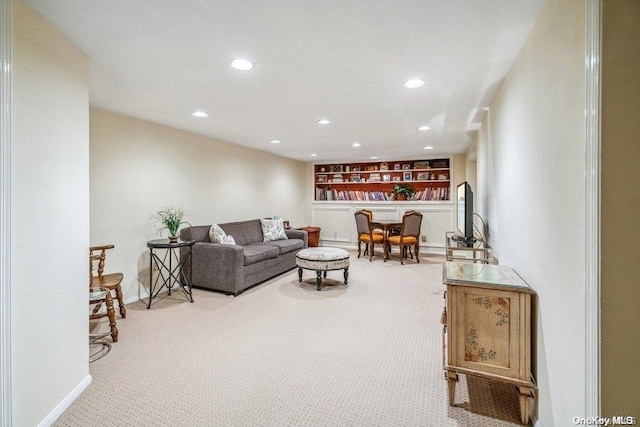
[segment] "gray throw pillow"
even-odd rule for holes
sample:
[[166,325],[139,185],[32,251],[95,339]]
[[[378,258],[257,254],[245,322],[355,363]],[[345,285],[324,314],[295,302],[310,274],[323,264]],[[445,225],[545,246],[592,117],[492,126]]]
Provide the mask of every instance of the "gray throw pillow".
[[209,233],[210,241],[214,243],[225,243],[226,241],[227,235],[221,227],[214,223],[211,227],[209,231]]
[[260,219],[263,235],[263,241],[265,242],[279,240],[284,240],[288,238],[284,230],[283,221],[282,219]]

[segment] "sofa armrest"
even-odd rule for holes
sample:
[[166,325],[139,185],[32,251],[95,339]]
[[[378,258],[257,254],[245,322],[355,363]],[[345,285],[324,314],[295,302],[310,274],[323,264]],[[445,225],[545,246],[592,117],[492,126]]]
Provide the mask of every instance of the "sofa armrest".
[[304,241],[304,248],[308,248],[308,235],[307,231],[301,230],[285,229],[285,233],[289,239],[300,239]]
[[244,283],[244,250],[243,246],[206,242],[196,242],[193,248],[193,261],[192,282],[196,286],[219,289],[229,293],[237,293],[237,287]]

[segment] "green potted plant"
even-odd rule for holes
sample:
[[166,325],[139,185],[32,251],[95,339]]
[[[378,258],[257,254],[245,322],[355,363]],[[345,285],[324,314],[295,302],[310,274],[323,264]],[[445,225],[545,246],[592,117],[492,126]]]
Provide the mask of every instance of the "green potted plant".
[[158,231],[158,235],[165,229],[167,229],[169,233],[169,241],[173,243],[177,242],[178,238],[178,230],[182,224],[186,224],[191,225],[187,222],[183,221],[184,211],[180,208],[176,208],[172,206],[169,206],[157,212],[154,217],[158,221],[164,225]]
[[396,184],[392,190],[391,195],[394,200],[411,200],[415,193],[414,188],[409,184]]

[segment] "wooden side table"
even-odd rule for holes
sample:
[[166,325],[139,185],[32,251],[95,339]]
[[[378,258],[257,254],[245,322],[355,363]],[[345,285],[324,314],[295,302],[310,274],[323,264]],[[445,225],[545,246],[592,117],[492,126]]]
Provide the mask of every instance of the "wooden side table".
[[510,267],[499,265],[467,263],[446,261],[443,265],[443,282],[447,287],[445,295],[446,304],[442,319],[445,326],[443,330],[444,370],[449,386],[449,405],[454,406],[455,388],[459,373],[478,376],[499,381],[517,386],[520,394],[520,419],[523,424],[529,424],[533,392],[536,388],[531,371],[531,301],[535,293]]

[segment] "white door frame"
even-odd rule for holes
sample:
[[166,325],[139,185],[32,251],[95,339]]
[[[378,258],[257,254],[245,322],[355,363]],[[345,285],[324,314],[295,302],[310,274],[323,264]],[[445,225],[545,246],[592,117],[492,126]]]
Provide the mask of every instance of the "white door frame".
[[0,318],[0,426],[9,427],[12,423],[11,350],[10,346],[11,340],[10,285],[10,258],[11,242],[10,238],[11,186],[11,68],[12,62],[11,53],[12,49],[11,26],[11,0],[0,0],[0,172]]
[[601,416],[600,377],[600,220],[601,135],[600,131],[601,111],[601,56],[602,0],[586,0],[586,44],[585,57],[586,103],[585,107],[586,119],[586,210],[585,245],[586,249],[585,270],[585,411],[587,416]]

